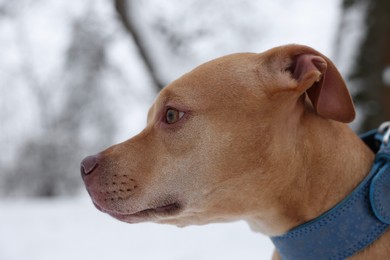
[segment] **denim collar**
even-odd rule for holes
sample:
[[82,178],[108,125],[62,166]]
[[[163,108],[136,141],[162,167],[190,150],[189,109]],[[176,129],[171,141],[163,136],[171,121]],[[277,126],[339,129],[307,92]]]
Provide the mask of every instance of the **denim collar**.
[[371,170],[367,177],[342,201],[325,213],[313,220],[296,227],[281,236],[270,237],[280,255],[283,260],[310,259],[320,260],[323,259],[344,259],[355,254],[375,241],[387,230],[390,225],[390,147],[388,143],[390,132],[390,123],[386,122],[377,130],[373,130],[361,136],[362,140],[376,153],[375,160]]

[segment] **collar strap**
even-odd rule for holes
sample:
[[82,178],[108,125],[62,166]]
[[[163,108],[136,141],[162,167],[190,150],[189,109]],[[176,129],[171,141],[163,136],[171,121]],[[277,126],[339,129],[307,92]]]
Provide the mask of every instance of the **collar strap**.
[[280,255],[283,260],[296,259],[344,259],[355,254],[375,241],[387,230],[390,225],[390,148],[386,139],[390,132],[390,125],[386,129],[381,131],[373,130],[361,136],[366,143],[376,154],[375,161],[371,170],[367,177],[342,201],[325,213],[313,220],[303,224],[280,236],[270,237]]

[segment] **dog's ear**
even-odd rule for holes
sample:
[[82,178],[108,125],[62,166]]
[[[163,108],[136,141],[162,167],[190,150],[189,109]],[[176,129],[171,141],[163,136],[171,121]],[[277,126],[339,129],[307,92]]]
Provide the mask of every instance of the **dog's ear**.
[[285,69],[289,71],[296,82],[294,89],[300,93],[306,92],[316,111],[322,117],[346,123],[351,122],[355,117],[355,110],[351,97],[344,81],[333,63],[325,56],[311,48],[306,46],[295,45],[281,47],[282,56],[288,58],[289,62]]

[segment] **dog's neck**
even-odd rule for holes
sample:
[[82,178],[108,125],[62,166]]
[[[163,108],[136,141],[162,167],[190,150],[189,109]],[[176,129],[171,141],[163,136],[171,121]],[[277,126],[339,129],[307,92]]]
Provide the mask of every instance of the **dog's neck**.
[[[272,236],[281,234],[297,226],[317,217],[331,208],[347,196],[364,178],[370,170],[375,156],[371,151],[349,127],[343,124],[323,119],[309,115],[302,118],[300,130],[296,132],[295,147],[286,150],[285,159],[281,153],[281,171],[285,171],[286,180],[280,184],[280,188],[273,204],[275,207],[268,216],[261,215],[258,219],[252,219],[248,221],[252,229]],[[315,124],[304,120],[316,120]]]

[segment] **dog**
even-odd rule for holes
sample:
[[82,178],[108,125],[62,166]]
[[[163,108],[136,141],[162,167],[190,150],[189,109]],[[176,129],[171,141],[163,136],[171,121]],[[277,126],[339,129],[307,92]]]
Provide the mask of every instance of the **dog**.
[[[130,139],[84,159],[81,164],[81,174],[95,207],[119,220],[130,223],[151,222],[182,226],[245,220],[253,230],[273,237],[278,236],[325,213],[350,194],[369,173],[374,161],[374,154],[347,125],[356,115],[351,97],[341,76],[333,63],[327,57],[310,47],[299,45],[288,45],[274,48],[259,54],[243,53],[228,55],[203,64],[171,83],[161,91],[147,115],[147,125],[142,132]],[[390,232],[385,232],[377,241],[353,255],[352,259],[384,259],[390,256]],[[272,259],[281,259],[280,252],[276,250]]]

